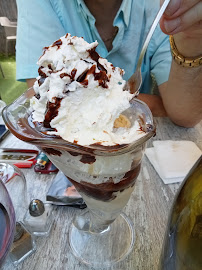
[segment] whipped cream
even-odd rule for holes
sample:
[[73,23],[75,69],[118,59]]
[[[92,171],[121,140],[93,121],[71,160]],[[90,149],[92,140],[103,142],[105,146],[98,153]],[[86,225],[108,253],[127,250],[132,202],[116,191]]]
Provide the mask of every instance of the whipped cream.
[[43,126],[54,129],[47,133],[58,135],[67,141],[76,143],[80,145],[89,145],[97,143],[101,145],[112,145],[129,143],[137,139],[145,134],[140,127],[138,121],[134,121],[130,128],[121,127],[119,128],[114,128],[114,121],[125,111],[130,107],[130,100],[135,96],[127,91],[122,91],[126,82],[123,79],[124,70],[114,66],[109,62],[100,56],[95,50],[98,44],[97,41],[89,44],[82,38],[67,34],[48,47],[45,47],[43,55],[38,59],[39,71],[39,76],[34,84],[34,88],[36,95],[31,99],[31,103],[33,110],[33,121],[43,123]]

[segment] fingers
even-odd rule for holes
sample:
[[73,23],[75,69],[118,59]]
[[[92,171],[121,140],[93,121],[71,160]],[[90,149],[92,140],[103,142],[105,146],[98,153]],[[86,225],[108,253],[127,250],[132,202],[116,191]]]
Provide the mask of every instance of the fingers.
[[[173,4],[178,1],[181,4],[177,4],[174,6],[171,5],[167,11],[166,10],[166,14],[162,19],[160,23],[162,31],[167,34],[172,35],[181,32],[185,31],[193,26],[196,28],[198,27],[201,28],[202,14],[202,1],[195,0],[189,1],[191,0],[174,0],[169,4]],[[182,5],[183,3],[186,4],[184,7]],[[195,5],[190,5],[194,3],[195,1]],[[173,15],[169,16],[168,13]],[[192,3],[188,3],[188,2],[192,2]]]
[[201,2],[201,0],[171,0],[167,8],[166,9],[164,14],[167,19],[175,18],[181,15],[196,5],[196,4]]
[[202,20],[198,22],[187,29],[186,32],[191,32],[192,34],[194,30],[195,33],[195,36],[200,36],[198,35],[202,36]]

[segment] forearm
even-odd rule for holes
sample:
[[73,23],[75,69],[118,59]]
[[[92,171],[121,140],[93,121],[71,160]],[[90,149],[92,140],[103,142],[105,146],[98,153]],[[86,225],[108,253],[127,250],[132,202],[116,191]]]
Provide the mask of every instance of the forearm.
[[32,87],[34,83],[36,80],[37,79],[28,79],[26,80],[28,88]]
[[137,98],[141,100],[147,104],[151,111],[153,115],[154,116],[159,117],[163,117],[167,116],[167,114],[164,107],[162,100],[162,98],[160,96],[147,94],[139,94]]
[[178,53],[185,62],[188,57],[191,64],[195,59],[195,67],[182,67],[173,61],[169,78],[166,89],[159,89],[161,94],[164,105],[168,115],[176,124],[187,127],[192,127],[202,120],[202,66],[199,60],[202,54],[202,1],[200,0],[189,1],[177,0],[179,1],[171,0],[164,14],[161,19],[160,25],[162,30],[165,34],[174,36],[174,40]]
[[166,89],[160,89],[160,91],[164,106],[167,113],[171,120],[178,125],[186,127],[192,127],[198,123],[202,118],[202,66],[197,67],[193,68],[186,68],[179,65],[173,61],[172,64],[169,79],[166,85]]

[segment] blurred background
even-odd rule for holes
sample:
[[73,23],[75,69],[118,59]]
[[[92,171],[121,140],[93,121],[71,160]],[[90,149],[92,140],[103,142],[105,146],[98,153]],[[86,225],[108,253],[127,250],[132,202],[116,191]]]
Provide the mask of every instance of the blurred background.
[[24,92],[27,88],[26,83],[16,81],[16,73],[15,50],[16,39],[17,23],[17,11],[16,0],[0,0],[0,99],[4,101],[8,105]]

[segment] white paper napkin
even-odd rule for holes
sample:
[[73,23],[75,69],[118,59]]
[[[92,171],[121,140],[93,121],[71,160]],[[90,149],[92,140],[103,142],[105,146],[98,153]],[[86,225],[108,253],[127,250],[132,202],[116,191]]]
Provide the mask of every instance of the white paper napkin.
[[185,177],[192,167],[197,160],[198,160],[202,153],[202,151],[198,148],[194,142],[190,141],[177,141],[168,140],[164,141],[153,141],[153,148],[147,148],[145,152],[146,155],[157,172],[165,184],[169,184],[183,181]]

